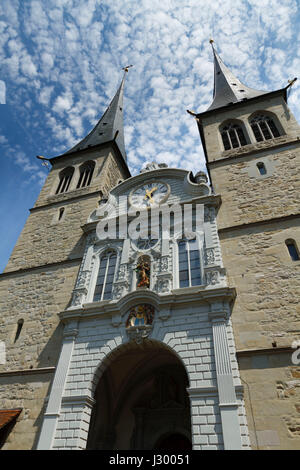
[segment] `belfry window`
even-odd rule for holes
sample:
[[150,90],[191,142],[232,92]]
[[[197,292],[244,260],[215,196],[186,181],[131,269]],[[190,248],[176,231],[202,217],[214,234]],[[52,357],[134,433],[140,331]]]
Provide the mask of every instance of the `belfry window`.
[[223,142],[224,148],[226,150],[237,148],[248,144],[247,143],[242,127],[239,124],[235,123],[229,123],[221,128],[221,134]]
[[289,239],[285,242],[290,256],[292,260],[292,261],[296,261],[300,260],[299,253],[297,246],[294,240],[290,239]]
[[95,163],[91,161],[84,163],[80,168],[80,174],[79,179],[77,185],[77,189],[85,187],[90,185],[94,171]]
[[68,191],[70,186],[71,181],[74,173],[74,168],[72,167],[68,167],[66,168],[60,172],[60,179],[56,192],[56,194],[60,194]]
[[196,238],[192,240],[180,240],[178,243],[178,253],[179,275],[179,288],[201,285],[202,281],[201,276],[200,253],[198,244],[198,240]]
[[115,251],[111,250],[107,251],[101,256],[100,261],[98,275],[95,288],[93,302],[97,301],[108,300],[112,298],[112,291],[113,283],[116,267],[117,255]]
[[280,136],[280,133],[277,128],[275,124],[273,119],[269,116],[260,114],[250,120],[250,124],[252,128],[255,137],[258,142],[271,139]]

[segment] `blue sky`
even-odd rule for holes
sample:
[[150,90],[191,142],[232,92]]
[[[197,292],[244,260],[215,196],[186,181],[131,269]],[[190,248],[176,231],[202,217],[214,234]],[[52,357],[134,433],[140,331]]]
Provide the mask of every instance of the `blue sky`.
[[[209,38],[214,38],[216,48],[225,62],[243,83],[253,88],[272,91],[287,86],[287,80],[299,75],[300,63],[298,2],[293,0],[165,0],[29,0],[0,0],[0,105],[0,240],[0,272],[2,272],[48,172],[35,157],[39,154],[50,157],[63,153],[84,137],[99,119],[113,96],[122,77],[122,66],[133,64],[127,77],[124,102],[125,118],[125,138],[129,167],[134,175],[148,161],[165,162],[172,166],[198,171],[204,168],[204,159],[196,124],[186,110],[204,111],[212,101],[213,79],[213,66]],[[289,105],[299,122],[300,116],[300,88],[297,81],[290,94]]]

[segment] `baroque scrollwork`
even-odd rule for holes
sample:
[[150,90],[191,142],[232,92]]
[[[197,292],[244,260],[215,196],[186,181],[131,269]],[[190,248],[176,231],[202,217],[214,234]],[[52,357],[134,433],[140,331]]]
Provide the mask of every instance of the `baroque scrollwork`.
[[213,264],[214,264],[215,260],[215,253],[213,248],[209,248],[205,250],[205,261],[206,265]]

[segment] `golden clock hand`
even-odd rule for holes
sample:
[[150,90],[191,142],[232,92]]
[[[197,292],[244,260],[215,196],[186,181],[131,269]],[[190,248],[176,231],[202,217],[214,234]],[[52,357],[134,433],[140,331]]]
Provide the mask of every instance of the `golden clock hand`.
[[154,192],[159,188],[157,187],[156,187],[151,190],[146,190],[146,197],[145,195],[144,199],[149,198],[147,199],[153,200],[152,197],[153,192]]
[[154,199],[152,199],[152,194],[150,190],[146,190],[146,194],[144,198],[145,199],[149,199],[150,201]]

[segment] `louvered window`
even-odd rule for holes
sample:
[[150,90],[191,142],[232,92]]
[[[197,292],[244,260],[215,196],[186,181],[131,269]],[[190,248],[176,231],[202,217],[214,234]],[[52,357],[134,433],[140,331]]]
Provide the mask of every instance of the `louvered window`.
[[79,179],[77,185],[77,189],[85,187],[90,185],[94,171],[95,163],[90,161],[85,163],[80,167],[80,174]]
[[241,147],[242,146],[247,145],[247,143],[243,130],[240,125],[239,125],[235,123],[229,123],[221,128],[221,134],[223,142],[224,148],[225,150],[229,150],[235,148]]
[[250,124],[256,139],[258,142],[271,139],[280,136],[280,133],[277,128],[275,124],[273,119],[267,115],[259,114],[250,120]]
[[74,168],[72,167],[67,167],[69,168],[65,168],[60,174],[60,179],[56,192],[56,194],[60,194],[68,191],[70,186],[71,181],[74,173]]

